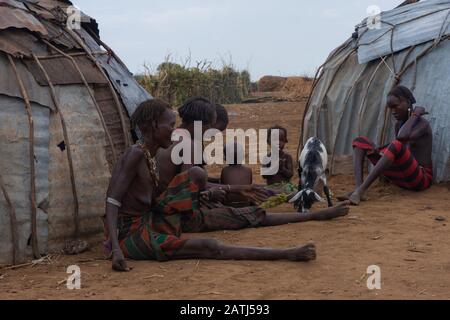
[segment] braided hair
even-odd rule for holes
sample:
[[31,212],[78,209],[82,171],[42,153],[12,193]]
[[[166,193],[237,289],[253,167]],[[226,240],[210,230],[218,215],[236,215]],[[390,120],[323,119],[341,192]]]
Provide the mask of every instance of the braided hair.
[[416,100],[412,92],[407,88],[403,86],[399,85],[394,88],[389,92],[388,96],[392,96],[397,97],[397,98],[406,100],[409,104],[409,105],[413,106],[416,102]]
[[141,103],[131,116],[132,130],[137,128],[141,131],[146,131],[153,121],[157,121],[164,113],[167,109],[171,110],[171,106],[166,102],[160,99],[156,99],[147,100]]

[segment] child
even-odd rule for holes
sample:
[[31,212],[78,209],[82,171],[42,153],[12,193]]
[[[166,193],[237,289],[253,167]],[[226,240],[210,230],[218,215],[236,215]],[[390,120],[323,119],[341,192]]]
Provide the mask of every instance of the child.
[[[241,145],[234,141],[230,143],[227,143],[224,149],[224,156],[227,161],[228,166],[224,168],[221,173],[220,183],[224,185],[250,185],[253,183],[252,174],[252,170],[242,164],[245,156]],[[233,207],[245,207],[253,204],[247,199],[240,194],[228,193],[226,204]],[[227,154],[230,154],[234,149],[234,159],[228,159]]]
[[[273,130],[279,130],[279,168],[278,172],[274,175],[263,175],[263,177],[267,182],[268,185],[283,184],[289,184],[291,179],[294,174],[293,165],[293,161],[292,157],[288,154],[284,152],[285,145],[288,141],[287,136],[287,130],[283,127],[277,125],[269,129],[268,134],[268,144],[271,145],[271,135]],[[269,168],[270,164],[264,166]]]

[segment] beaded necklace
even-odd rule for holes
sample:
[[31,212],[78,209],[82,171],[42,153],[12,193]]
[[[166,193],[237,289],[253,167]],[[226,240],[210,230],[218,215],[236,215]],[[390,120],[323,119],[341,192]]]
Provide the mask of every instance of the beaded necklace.
[[154,186],[157,187],[159,183],[159,175],[157,167],[157,165],[155,157],[152,157],[145,143],[140,140],[136,143],[142,150],[143,151],[146,158],[147,166],[149,170],[150,175],[151,175]]

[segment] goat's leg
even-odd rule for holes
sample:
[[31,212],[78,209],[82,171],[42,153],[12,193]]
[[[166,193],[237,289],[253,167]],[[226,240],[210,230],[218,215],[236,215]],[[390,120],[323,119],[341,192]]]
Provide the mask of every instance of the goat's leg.
[[327,184],[327,181],[326,176],[323,175],[321,178],[323,185],[323,189],[327,199],[328,205],[328,207],[332,207],[333,205],[330,190]]
[[330,190],[328,186],[326,185],[324,185],[324,192],[326,196],[328,204],[328,207],[333,207],[333,203],[332,202]]

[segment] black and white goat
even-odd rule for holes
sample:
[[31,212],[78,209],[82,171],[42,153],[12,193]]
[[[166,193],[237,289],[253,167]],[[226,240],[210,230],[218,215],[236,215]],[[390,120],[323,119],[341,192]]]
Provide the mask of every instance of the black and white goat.
[[310,209],[315,202],[326,202],[320,195],[315,192],[315,188],[320,180],[323,184],[324,192],[327,198],[328,206],[333,207],[330,191],[327,185],[326,170],[328,158],[327,151],[323,143],[318,138],[312,137],[307,142],[299,157],[299,161],[298,173],[300,178],[297,193],[289,202],[294,204],[298,211],[299,212],[304,212]]

